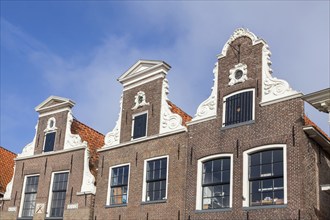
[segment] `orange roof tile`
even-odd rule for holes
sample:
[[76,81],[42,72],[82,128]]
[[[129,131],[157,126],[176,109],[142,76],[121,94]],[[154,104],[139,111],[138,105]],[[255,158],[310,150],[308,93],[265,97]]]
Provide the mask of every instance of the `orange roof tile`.
[[309,125],[313,127],[325,137],[329,140],[330,140],[329,136],[320,128],[312,121],[305,115],[304,116],[304,125]]
[[98,166],[98,161],[99,157],[97,151],[97,149],[101,148],[104,144],[104,135],[97,131],[84,124],[76,119],[74,119],[72,124],[71,126],[71,130],[72,134],[79,134],[82,140],[87,142],[90,152],[90,162],[89,160],[90,169],[92,173],[96,178],[97,174],[96,170]]
[[192,117],[186,113],[181,109],[175,105],[175,104],[168,100],[167,101],[171,108],[172,113],[173,113],[177,114],[181,116],[183,121],[182,120],[182,125],[186,126],[186,123],[190,121],[191,121]]
[[0,165],[1,169],[0,176],[0,192],[3,193],[5,192],[7,184],[9,183],[13,175],[14,169],[13,170],[14,164],[14,157],[15,159],[17,155],[14,153],[0,146]]

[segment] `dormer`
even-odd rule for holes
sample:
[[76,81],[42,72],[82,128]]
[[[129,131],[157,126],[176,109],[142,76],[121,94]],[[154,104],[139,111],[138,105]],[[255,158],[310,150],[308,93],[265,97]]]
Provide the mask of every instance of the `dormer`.
[[[105,146],[114,146],[122,143],[139,141],[150,137],[154,137],[158,135],[186,130],[181,114],[184,111],[178,109],[175,105],[171,105],[167,97],[168,93],[168,84],[166,76],[171,67],[163,61],[147,60],[140,60],[126,71],[118,80],[123,86],[123,93],[121,98],[119,118],[114,129],[106,135],[105,142]],[[190,117],[182,117],[186,119]]]

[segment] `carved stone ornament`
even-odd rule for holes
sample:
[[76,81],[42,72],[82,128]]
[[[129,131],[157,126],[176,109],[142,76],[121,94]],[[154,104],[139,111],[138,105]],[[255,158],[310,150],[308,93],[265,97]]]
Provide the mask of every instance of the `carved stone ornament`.
[[26,156],[30,156],[34,155],[35,144],[36,142],[36,138],[38,126],[38,123],[35,127],[35,135],[32,142],[26,145],[23,149],[21,154],[18,154],[17,158],[26,157]]
[[207,118],[214,116],[216,116],[217,98],[218,78],[218,62],[216,62],[213,70],[214,78],[214,84],[212,88],[211,89],[211,94],[208,99],[207,99],[200,104],[198,108],[194,118],[193,117],[192,121],[195,121]]
[[131,109],[133,110],[146,105],[148,105],[150,104],[146,102],[146,97],[145,92],[141,91],[139,91],[135,97],[135,104],[133,108]]
[[120,110],[117,122],[116,123],[115,128],[110,132],[109,132],[106,134],[104,142],[105,142],[105,146],[103,147],[108,147],[113,146],[117,144],[119,144],[120,140],[120,125],[121,121],[122,103],[123,96],[122,94],[120,101]]
[[228,84],[230,86],[234,85],[238,83],[241,83],[247,80],[248,79],[247,74],[247,65],[242,63],[238,63],[240,64],[235,65],[235,67],[229,70],[230,75],[229,73],[229,78],[230,80]]
[[167,79],[164,79],[163,82],[162,92],[162,96],[161,105],[162,103],[161,109],[160,134],[179,130],[186,129],[182,124],[182,118],[178,114],[172,113],[168,104],[168,98],[167,96],[169,92],[168,91],[168,83]]
[[13,169],[13,175],[10,182],[7,184],[5,193],[3,199],[4,200],[10,200],[11,198],[12,191],[14,178],[15,174],[16,164],[15,162]]
[[47,122],[47,126],[45,130],[43,131],[47,133],[48,132],[56,131],[57,130],[56,123],[56,119],[54,117],[50,117],[52,118],[49,118]]
[[88,147],[86,147],[84,155],[84,164],[83,179],[82,181],[81,192],[78,194],[89,193],[95,194],[96,190],[96,188],[94,184],[95,182],[95,178],[90,171],[89,166],[90,153]]
[[72,134],[71,131],[71,127],[73,120],[72,112],[70,111],[69,110],[67,117],[66,132],[65,136],[64,149],[68,149],[76,147],[85,147],[87,146],[87,142],[86,141],[82,141],[81,137],[77,134]]
[[288,82],[284,80],[278,79],[272,76],[272,69],[270,68],[271,64],[272,63],[270,59],[271,53],[267,44],[265,44],[262,49],[262,86],[263,90],[262,97],[262,105],[271,104],[275,102],[282,101],[292,98],[298,97],[302,95],[302,94],[294,90],[289,86]]

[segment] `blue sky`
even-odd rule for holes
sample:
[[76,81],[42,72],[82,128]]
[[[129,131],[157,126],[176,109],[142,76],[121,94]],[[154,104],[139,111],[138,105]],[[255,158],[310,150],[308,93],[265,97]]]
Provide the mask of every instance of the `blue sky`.
[[[105,134],[113,129],[119,113],[119,103],[122,87],[116,79],[139,59],[163,60],[172,66],[168,76],[170,88],[169,99],[193,116],[199,104],[209,96],[213,82],[213,66],[223,46],[236,28],[243,27],[247,28],[267,42],[272,52],[272,62],[273,76],[288,81],[292,88],[305,94],[329,87],[329,1],[208,1],[204,2],[146,1],[2,1],[1,1],[1,99],[0,145],[19,154],[23,147],[33,140],[38,117],[34,108],[51,95],[69,98],[76,102],[73,112],[77,119]],[[318,112],[306,104],[306,111],[310,118],[329,134],[329,127],[326,114]]]

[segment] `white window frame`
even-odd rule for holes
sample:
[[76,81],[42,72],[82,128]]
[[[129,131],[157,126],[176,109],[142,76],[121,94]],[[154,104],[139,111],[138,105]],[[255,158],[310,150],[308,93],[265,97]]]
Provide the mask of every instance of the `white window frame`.
[[[203,167],[203,163],[210,160],[219,159],[227,157],[231,158],[230,159],[230,193],[229,208],[233,207],[232,206],[233,190],[233,154],[215,154],[217,155],[213,155],[205,157],[202,158],[197,161],[197,175],[196,194],[196,210],[203,210],[202,203],[202,179]],[[222,210],[220,209],[211,209],[214,210]]]
[[[20,202],[19,217],[22,217],[23,206],[24,204],[25,194],[26,182],[28,177],[39,176],[40,178],[40,174],[28,174],[30,175],[25,175],[24,178],[22,190],[21,200]],[[39,181],[38,183],[38,187],[39,189]],[[37,189],[37,194],[38,192],[38,191]]]
[[253,95],[252,93],[252,117],[251,121],[255,120],[255,89],[253,88],[248,88],[250,89],[246,89],[240,90],[236,92],[231,93],[223,97],[223,102],[222,119],[222,127],[225,127],[238,125],[243,123],[245,122],[236,123],[238,124],[229,125],[225,126],[226,107],[226,100],[227,98],[237,94],[245,92],[252,91]]
[[[64,170],[62,171],[58,171],[52,172],[51,180],[49,190],[49,194],[47,206],[47,212],[46,217],[50,217],[51,206],[52,198],[52,193],[53,195],[52,191],[54,178],[55,174],[62,173],[67,173],[69,174],[68,177],[67,185],[67,189],[68,190],[70,176],[70,171],[68,170]],[[64,205],[64,209],[65,211],[65,207]],[[67,190],[66,192],[66,193],[68,192]]]
[[[57,134],[56,130],[51,130],[53,131],[49,131],[44,134],[43,149],[44,150],[41,152],[46,153],[53,152],[55,150],[56,140],[56,132]],[[50,133],[55,133],[54,143],[53,150],[51,151],[44,152],[46,151],[44,151],[45,149],[46,138],[47,134],[49,134]]]
[[161,159],[167,158],[166,182],[166,188],[165,199],[163,200],[167,200],[168,190],[168,183],[169,165],[169,155],[163,155],[165,156],[161,156],[145,159],[144,161],[143,178],[142,198],[142,202],[154,202],[152,201],[146,201],[146,191],[147,181],[146,177],[147,169],[147,165],[148,161],[156,160]]
[[249,187],[249,176],[248,178],[249,172],[249,155],[255,153],[267,150],[276,149],[282,149],[283,151],[283,183],[284,191],[283,189],[284,195],[284,204],[287,204],[287,148],[286,144],[273,144],[269,145],[261,146],[250,149],[243,152],[243,201],[242,203],[243,207],[250,207],[249,202],[250,198]]
[[[131,140],[137,140],[147,137],[148,133],[148,111],[145,111],[135,114],[132,115],[132,123],[131,136]],[[145,114],[146,114],[146,132],[145,136],[140,137],[138,138],[133,139],[134,131],[135,117],[142,115]]]
[[[130,168],[130,163],[124,163],[126,164],[121,164],[109,167],[109,171],[108,186],[107,196],[106,201],[106,205],[109,206],[113,204],[110,203],[111,187],[111,179],[112,169],[115,168],[119,167],[126,166],[128,165],[129,175],[128,174],[127,191],[127,199],[126,204],[128,203],[129,197],[129,190],[130,174],[131,174],[130,170],[131,166]],[[124,204],[115,204],[118,205],[126,205]]]

